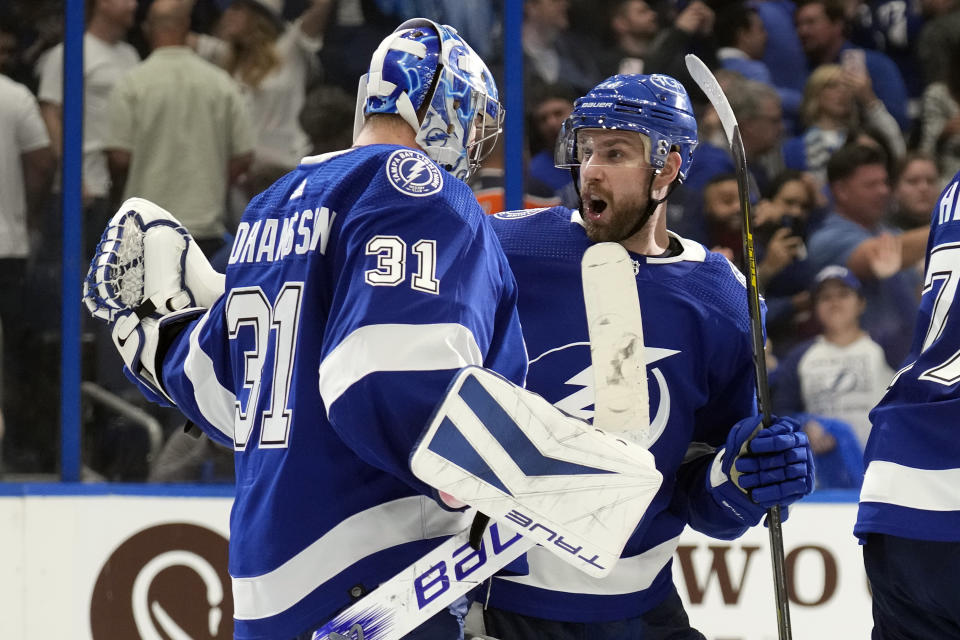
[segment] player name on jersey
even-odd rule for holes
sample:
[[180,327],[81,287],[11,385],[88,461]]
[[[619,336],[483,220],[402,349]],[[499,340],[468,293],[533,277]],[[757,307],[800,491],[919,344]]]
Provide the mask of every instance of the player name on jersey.
[[269,262],[280,260],[291,254],[301,255],[318,250],[322,255],[325,251],[336,213],[323,206],[312,209],[307,208],[282,218],[271,218],[256,221],[252,224],[246,221],[239,223],[229,259],[229,264]]
[[938,204],[938,224],[944,224],[951,221],[956,221],[960,220],[960,211],[958,195],[958,187],[960,187],[960,182],[954,181],[943,193]]

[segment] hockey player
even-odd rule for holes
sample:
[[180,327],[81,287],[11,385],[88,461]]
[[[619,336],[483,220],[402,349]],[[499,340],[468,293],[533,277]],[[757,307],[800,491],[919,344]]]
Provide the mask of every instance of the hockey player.
[[[451,28],[418,18],[404,23],[377,48],[358,96],[358,124],[352,149],[307,158],[250,203],[239,225],[226,274],[226,292],[207,309],[188,308],[114,337],[132,373],[147,392],[173,403],[213,439],[235,450],[236,495],[231,516],[229,568],[233,581],[235,638],[284,639],[304,636],[469,522],[469,514],[444,510],[432,489],[411,474],[407,458],[455,372],[466,365],[485,366],[517,384],[524,380],[526,359],[516,312],[516,285],[488,221],[464,180],[494,142],[501,120],[496,86],[484,63]],[[407,637],[452,640],[462,636],[462,621],[445,610]],[[145,215],[157,215],[141,200]]]
[[864,564],[873,595],[874,640],[960,639],[960,439],[956,430],[960,410],[960,303],[956,298],[960,261],[960,172],[945,189],[933,210],[926,255],[925,280],[911,351],[881,401],[869,414],[872,425],[865,453],[866,470],[854,533],[863,544]]
[[[672,188],[686,177],[697,140],[697,126],[687,93],[679,82],[665,75],[622,75],[609,78],[578,100],[557,141],[557,165],[574,168],[582,204],[579,212],[562,207],[499,213],[493,223],[519,284],[519,311],[530,360],[527,387],[570,414],[588,419],[592,414],[590,355],[580,282],[580,258],[592,242],[619,241],[633,256],[642,311],[650,405],[648,446],[665,481],[610,576],[601,581],[571,569],[538,547],[527,553],[530,575],[493,578],[485,615],[486,633],[497,638],[687,639],[704,637],[690,625],[671,577],[671,559],[684,525],[721,539],[734,539],[759,521],[773,504],[789,505],[813,490],[813,466],[807,440],[793,419],[780,419],[750,439],[758,426],[745,279],[727,259],[666,230],[665,203]],[[762,469],[760,485],[738,486],[733,470]],[[778,454],[755,455],[775,441]]]

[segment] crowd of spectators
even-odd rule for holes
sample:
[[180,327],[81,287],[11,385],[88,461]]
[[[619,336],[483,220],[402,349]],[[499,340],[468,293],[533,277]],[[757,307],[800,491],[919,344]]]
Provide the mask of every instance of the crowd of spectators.
[[[761,287],[767,302],[770,361],[785,363],[771,372],[775,412],[803,414],[823,456],[841,446],[844,471],[822,478],[824,486],[856,486],[860,478],[848,452],[865,441],[867,402],[827,402],[833,393],[872,401],[905,355],[918,300],[929,215],[940,189],[960,167],[960,0],[524,0],[522,37],[526,112],[525,206],[578,205],[570,174],[552,166],[554,140],[576,97],[614,73],[667,73],[683,81],[697,101],[701,141],[687,180],[670,200],[669,227],[742,265],[740,210],[734,168],[718,119],[687,75],[682,55],[695,52],[715,70],[740,122],[749,165]],[[248,200],[305,156],[349,147],[357,79],[377,43],[403,19],[424,15],[457,27],[502,78],[504,0],[87,0],[84,51],[84,132],[83,155],[84,257],[90,256],[107,219],[125,196],[143,195],[177,214],[216,262]],[[63,0],[9,0],[0,14],[0,240],[0,263],[3,369],[0,473],[55,472],[57,459],[56,356],[58,351],[60,210],[55,173],[62,137]],[[84,460],[92,477],[143,480],[151,470],[115,462],[131,455],[122,424],[86,407]],[[136,403],[97,345],[106,339],[85,325],[84,378]],[[503,206],[503,147],[475,178],[477,197],[491,213]],[[181,438],[175,415],[160,416],[173,446],[203,452]],[[203,473],[169,468],[177,456],[163,455],[163,479],[205,479]],[[830,376],[802,377],[827,366]]]

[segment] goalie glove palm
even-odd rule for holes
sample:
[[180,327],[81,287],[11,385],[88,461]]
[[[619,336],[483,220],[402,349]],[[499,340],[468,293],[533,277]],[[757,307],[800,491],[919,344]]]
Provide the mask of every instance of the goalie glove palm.
[[730,430],[725,447],[717,452],[708,476],[708,489],[716,501],[746,525],[752,526],[758,523],[768,509],[776,505],[786,507],[811,492],[814,486],[814,463],[808,440],[799,423],[791,418],[779,418],[767,428],[760,428],[761,416],[751,416],[740,421]]

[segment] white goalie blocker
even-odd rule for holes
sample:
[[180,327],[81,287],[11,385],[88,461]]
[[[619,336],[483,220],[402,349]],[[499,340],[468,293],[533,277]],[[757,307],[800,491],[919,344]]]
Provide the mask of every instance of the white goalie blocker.
[[525,390],[482,368],[468,367],[460,371],[410,458],[412,470],[418,478],[466,503],[529,538],[591,576],[602,577],[609,573],[661,485],[662,477],[650,452],[619,434],[608,433],[561,412],[540,396]]

